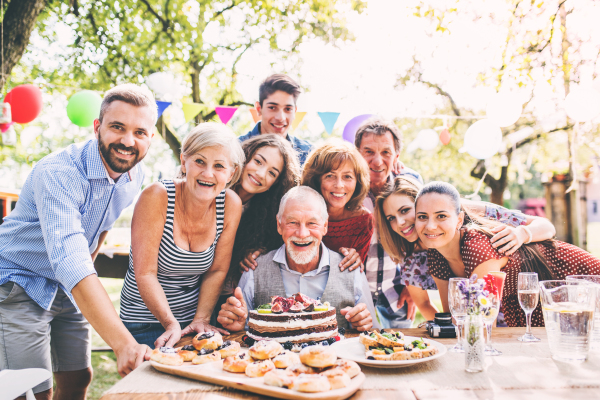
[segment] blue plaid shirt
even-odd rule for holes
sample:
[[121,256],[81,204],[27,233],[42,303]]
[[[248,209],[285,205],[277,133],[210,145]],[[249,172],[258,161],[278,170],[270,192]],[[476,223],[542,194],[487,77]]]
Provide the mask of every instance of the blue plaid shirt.
[[144,176],[141,164],[136,165],[129,173],[123,174],[116,182],[110,178],[101,158],[97,140],[93,139],[79,145],[72,145],[61,151],[45,157],[39,161],[27,178],[16,207],[0,226],[0,285],[12,281],[24,288],[29,297],[43,308],[49,310],[59,287],[64,290],[75,304],[70,292],[82,279],[96,272],[90,255],[98,245],[98,237],[104,231],[110,230],[123,209],[130,205],[140,191]]
[[[301,168],[303,166],[309,153],[312,149],[312,145],[307,141],[288,134],[287,133],[286,138],[292,145],[294,149],[297,153]],[[252,130],[246,134],[239,137],[240,142],[243,142],[261,134],[261,122],[258,122]]]

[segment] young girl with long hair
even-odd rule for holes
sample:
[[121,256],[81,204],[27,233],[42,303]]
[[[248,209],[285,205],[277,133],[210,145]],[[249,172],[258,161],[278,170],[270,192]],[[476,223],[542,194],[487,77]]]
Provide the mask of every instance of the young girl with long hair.
[[[429,249],[427,255],[428,259],[429,273],[433,275],[440,294],[445,311],[448,311],[448,280],[452,277],[469,277],[474,274],[482,277],[493,271],[502,271],[507,274],[504,288],[501,308],[508,326],[525,326],[525,315],[518,302],[517,283],[519,272],[537,272],[539,280],[565,279],[566,275],[600,275],[600,259],[573,245],[555,240],[545,240],[538,243],[525,243],[515,252],[509,255],[499,253],[491,243],[497,223],[470,216],[469,224],[463,225],[467,216],[461,205],[461,200],[458,192],[452,185],[442,182],[431,182],[423,187],[418,193],[415,204],[416,212],[415,228],[421,242]],[[539,303],[533,314],[532,326],[545,326]]]
[[[423,316],[431,321],[438,310],[431,304],[427,290],[437,289],[434,279],[429,273],[427,248],[419,238],[415,228],[415,200],[422,185],[415,180],[407,177],[397,177],[390,188],[376,199],[376,213],[377,223],[380,227],[380,240],[385,251],[398,261],[399,273],[397,278],[400,283],[405,285]],[[482,202],[463,200],[462,205],[474,218],[499,220],[493,232],[492,243],[499,252],[506,255],[512,254],[528,240],[538,241],[550,238],[556,233],[553,226],[547,219],[527,216],[519,212],[514,212],[493,204]]]

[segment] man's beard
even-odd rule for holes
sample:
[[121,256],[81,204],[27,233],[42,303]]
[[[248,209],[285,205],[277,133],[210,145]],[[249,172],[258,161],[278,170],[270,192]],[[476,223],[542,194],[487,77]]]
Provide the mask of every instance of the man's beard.
[[[117,144],[111,143],[107,146],[103,141],[99,129],[98,138],[99,148],[101,155],[112,171],[119,173],[124,173],[130,170],[140,161],[139,152],[133,147],[127,147],[121,144]],[[135,157],[129,161],[125,161],[116,157],[110,149],[120,150],[133,153]]]
[[[310,236],[310,237],[302,239],[295,237],[290,237],[286,244],[286,249],[287,253],[294,262],[299,265],[305,265],[312,261],[318,254],[319,250],[318,240],[314,237]],[[292,249],[292,241],[299,242],[306,242],[311,241],[315,243],[310,250],[300,251],[296,251]]]

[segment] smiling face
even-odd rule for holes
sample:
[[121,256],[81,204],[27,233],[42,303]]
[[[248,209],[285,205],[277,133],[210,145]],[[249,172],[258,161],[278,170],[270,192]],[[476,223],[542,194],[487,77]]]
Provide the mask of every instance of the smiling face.
[[154,117],[149,107],[137,106],[117,100],[110,103],[103,116],[102,123],[97,118],[94,122],[94,131],[99,143],[100,152],[104,163],[111,178],[116,179],[122,174],[130,170],[145,157],[150,145],[154,130]]
[[345,160],[339,167],[324,174],[321,178],[321,182],[320,191],[326,202],[329,208],[333,208],[337,209],[345,207],[352,197],[356,188],[357,180],[353,165],[350,160]]
[[415,227],[415,210],[413,198],[402,194],[393,194],[386,198],[383,204],[383,209],[385,217],[393,230],[409,242],[414,242],[418,240],[418,236]]
[[188,157],[181,156],[181,160],[184,167],[183,171],[185,174],[187,188],[190,189],[197,200],[212,200],[218,196],[232,178],[235,172],[235,168],[229,158],[229,152],[224,148],[219,145],[214,147],[206,147],[194,154]]
[[446,195],[435,193],[429,193],[420,197],[416,205],[416,215],[415,228],[420,239],[426,247],[431,248],[438,249],[442,248],[450,243],[458,233],[458,229],[462,226],[464,218],[464,212],[461,211],[458,215],[450,197]]
[[255,107],[259,116],[261,116],[261,133],[266,134],[270,133],[280,135],[285,137],[295,117],[296,107],[294,96],[283,91],[278,90],[264,99],[263,104],[256,102]]
[[322,238],[327,232],[327,221],[322,221],[320,206],[314,202],[312,198],[308,198],[304,200],[290,199],[286,202],[281,218],[281,221],[277,220],[277,225],[278,231],[281,235],[286,246],[286,252],[289,258],[298,265],[305,265],[318,258],[320,245]]
[[382,135],[378,135],[371,133],[362,137],[359,150],[361,154],[368,164],[370,171],[370,181],[371,189],[375,192],[379,192],[387,182],[392,170],[394,164],[398,157],[398,153],[395,149],[392,133],[388,131]]
[[280,152],[276,147],[264,146],[255,151],[255,152],[245,165],[241,179],[241,186],[248,194],[256,194],[264,192],[270,189],[272,185],[276,182],[284,167],[284,159]]

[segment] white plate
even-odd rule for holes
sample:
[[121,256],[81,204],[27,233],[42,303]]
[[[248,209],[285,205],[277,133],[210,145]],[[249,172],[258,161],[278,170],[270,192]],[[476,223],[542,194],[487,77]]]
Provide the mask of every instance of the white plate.
[[[417,364],[430,361],[441,357],[446,354],[447,350],[446,346],[443,344],[433,340],[425,339],[437,348],[438,353],[430,357],[420,359],[410,360],[385,361],[375,360],[368,360],[365,356],[365,346],[359,342],[359,337],[354,338],[342,340],[332,345],[335,350],[337,355],[345,359],[348,359],[367,366],[379,368],[393,368],[406,367]],[[417,337],[405,336],[404,339],[405,343],[409,343],[412,341],[421,338]]]

